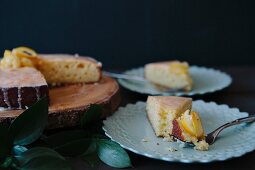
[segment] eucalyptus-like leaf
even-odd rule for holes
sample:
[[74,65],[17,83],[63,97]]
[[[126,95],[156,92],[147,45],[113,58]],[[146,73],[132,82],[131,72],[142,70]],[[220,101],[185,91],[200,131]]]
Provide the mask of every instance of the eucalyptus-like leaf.
[[81,119],[81,126],[84,127],[88,126],[91,122],[95,121],[100,119],[102,115],[102,107],[99,105],[93,104],[89,106],[88,110],[84,112],[84,114]]
[[89,164],[89,165],[93,167],[100,162],[100,159],[98,158],[97,151],[97,143],[94,141],[92,141],[88,148],[80,157]]
[[10,166],[12,162],[12,157],[6,157],[2,164],[1,163],[0,168],[1,170],[4,169],[9,169]]
[[82,155],[88,155],[97,151],[97,144],[96,140],[94,140],[92,139],[89,145],[85,151],[85,153],[84,151]]
[[28,150],[26,147],[18,145],[15,145],[13,148],[13,154],[16,155],[20,155],[24,152]]
[[[50,157],[57,158],[63,160],[65,160],[65,158],[55,151],[49,148],[43,147],[36,147],[31,149],[30,149],[26,151],[19,155],[15,156],[15,158],[18,162],[19,165],[22,166],[26,164],[30,161],[36,158],[41,157]],[[47,163],[46,161],[45,163]]]
[[108,139],[107,136],[100,134],[95,134],[91,136],[93,137],[91,138],[100,139]]
[[90,145],[91,141],[91,139],[80,139],[78,140],[72,141],[70,142],[55,148],[55,150],[63,155],[68,156],[77,156],[81,155],[87,150]]
[[131,162],[129,157],[126,151],[118,144],[117,143],[107,139],[98,139],[97,145],[98,144],[97,152],[100,159],[102,161],[108,165],[117,168],[124,168],[131,167]]
[[13,142],[10,133],[9,135],[9,130],[7,128],[0,124],[0,158],[6,157],[6,156],[10,154]]
[[52,156],[40,156],[42,157],[37,157],[32,159],[20,168],[20,170],[70,170],[72,169],[70,163],[65,160]]
[[82,130],[70,130],[68,131],[63,131],[52,135],[48,137],[43,139],[43,140],[53,148],[55,148],[61,146],[70,142],[73,141],[86,138],[90,136],[90,134]]
[[96,152],[91,153],[86,155],[84,155],[81,157],[82,159],[83,160],[92,167],[94,167],[98,164],[100,163],[100,158],[99,160],[98,156]]
[[9,128],[14,138],[14,144],[17,145],[26,145],[30,144],[36,140],[40,137],[47,124],[48,114],[48,101],[46,97],[43,97],[42,99],[30,107],[26,110],[20,115],[16,118]]

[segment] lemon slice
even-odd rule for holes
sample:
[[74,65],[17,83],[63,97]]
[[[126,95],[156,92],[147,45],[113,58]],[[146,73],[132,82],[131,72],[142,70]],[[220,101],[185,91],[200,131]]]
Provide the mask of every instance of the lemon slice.
[[181,124],[183,128],[186,132],[192,136],[199,138],[203,138],[204,137],[204,133],[201,121],[199,117],[198,113],[197,113],[193,111],[189,112],[190,111],[186,111],[181,117]]
[[37,54],[33,49],[26,47],[16,47],[18,48],[14,48],[12,51],[12,54],[16,56],[21,58],[25,58],[32,59],[37,58]]
[[19,58],[17,56],[13,55],[12,55],[11,51],[7,50],[5,50],[3,59],[1,60],[0,64],[1,68],[19,68],[21,66],[21,62]]
[[181,119],[181,124],[184,130],[189,134],[193,136],[196,136],[196,132],[194,127],[192,118],[190,114],[189,115],[189,110],[188,110],[182,115],[180,121]]
[[203,137],[204,135],[204,133],[202,123],[198,114],[199,113],[197,113],[193,111],[191,111],[191,114],[193,126],[195,130],[196,134],[196,137],[199,138]]
[[4,57],[8,57],[12,56],[12,52],[9,50],[5,50],[4,53]]

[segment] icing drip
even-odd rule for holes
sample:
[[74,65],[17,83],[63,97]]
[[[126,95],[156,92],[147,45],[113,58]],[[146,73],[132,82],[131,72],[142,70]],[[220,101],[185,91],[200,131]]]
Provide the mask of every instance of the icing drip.
[[34,88],[36,89],[36,93],[37,101],[41,100],[40,99],[40,92],[39,87]]
[[4,97],[4,101],[6,104],[9,110],[11,108],[11,104],[10,104],[8,96],[8,92],[6,88],[2,88],[3,95]]
[[21,105],[21,99],[22,101],[21,93],[21,89],[22,88],[18,87],[18,106],[19,104],[18,108],[21,109],[22,108]]
[[3,111],[8,110],[6,108],[2,107],[0,107],[0,112]]

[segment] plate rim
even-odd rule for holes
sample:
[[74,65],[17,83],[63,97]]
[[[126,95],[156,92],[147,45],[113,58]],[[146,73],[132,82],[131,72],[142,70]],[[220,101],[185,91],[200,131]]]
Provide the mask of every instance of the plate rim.
[[[128,90],[138,93],[148,95],[161,95],[165,96],[167,95],[184,96],[188,96],[201,95],[213,93],[224,89],[228,87],[232,84],[233,80],[233,79],[229,74],[218,69],[202,66],[192,65],[188,67],[190,68],[188,69],[194,68],[198,69],[202,69],[212,71],[214,71],[223,75],[229,80],[226,81],[228,81],[225,85],[219,88],[214,88],[207,91],[193,92],[192,91],[186,92],[182,91],[173,93],[169,93],[161,92],[163,93],[153,94],[148,92],[140,91],[136,89],[133,89],[126,85],[125,80],[119,79],[117,79],[118,83],[123,87]],[[134,68],[127,70],[126,70],[122,73],[125,73],[136,70],[144,69],[144,67],[142,66]]]
[[[157,160],[161,160],[169,162],[189,163],[204,163],[219,162],[229,160],[231,159],[240,157],[246,154],[250,153],[255,150],[255,147],[250,146],[245,148],[246,149],[241,151],[243,152],[236,152],[236,154],[226,156],[220,159],[220,158],[209,159],[205,160],[196,160],[178,159],[168,158],[163,156],[159,157],[159,156],[152,155],[146,152],[142,152],[142,153],[135,149],[124,145],[119,142],[116,140],[110,135],[105,127],[105,123],[104,123],[108,118],[107,119],[103,121],[103,125],[102,128],[104,131],[106,136],[110,138],[113,141],[117,143],[122,147],[125,149],[137,154],[143,156]],[[206,102],[203,100],[195,100],[192,102],[200,102],[208,104],[214,104],[214,105],[226,107],[228,109],[234,109],[238,112],[247,116],[251,115],[247,112],[241,112],[239,108],[235,107],[230,107],[229,105],[225,104],[219,104],[213,101]],[[118,108],[118,109],[116,112],[120,109],[126,108],[129,105],[133,105],[133,106],[138,104],[141,103],[145,104],[147,102],[142,101],[138,101],[135,103],[130,103],[124,106]]]

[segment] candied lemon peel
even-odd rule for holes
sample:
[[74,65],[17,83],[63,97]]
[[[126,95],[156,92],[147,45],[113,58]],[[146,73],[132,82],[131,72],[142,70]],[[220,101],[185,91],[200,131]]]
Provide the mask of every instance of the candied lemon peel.
[[13,49],[11,50],[13,51],[7,50],[5,50],[3,58],[0,62],[0,68],[12,68],[29,67],[36,67],[37,63],[39,62],[39,58],[35,50],[32,49],[27,47],[18,47]]
[[180,121],[183,128],[186,132],[192,136],[196,137],[201,139],[204,138],[204,133],[201,120],[200,119],[198,113],[197,113],[194,111],[190,111],[188,110],[181,116]]

